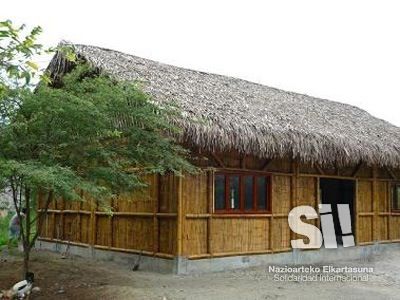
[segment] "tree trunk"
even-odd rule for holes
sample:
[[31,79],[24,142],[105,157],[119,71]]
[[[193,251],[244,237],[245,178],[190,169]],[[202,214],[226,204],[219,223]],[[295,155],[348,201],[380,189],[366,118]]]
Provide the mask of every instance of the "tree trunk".
[[23,267],[22,274],[23,278],[21,279],[25,279],[27,271],[28,273],[29,271],[30,253],[30,248],[25,246],[24,247],[24,256]]
[[30,247],[31,239],[31,216],[30,212],[31,208],[31,202],[30,204],[31,198],[31,192],[29,188],[25,186],[25,207],[26,211],[25,220],[25,234],[23,237],[23,249],[24,253],[23,274],[23,280],[25,277],[27,272],[29,272],[29,264],[31,245]]

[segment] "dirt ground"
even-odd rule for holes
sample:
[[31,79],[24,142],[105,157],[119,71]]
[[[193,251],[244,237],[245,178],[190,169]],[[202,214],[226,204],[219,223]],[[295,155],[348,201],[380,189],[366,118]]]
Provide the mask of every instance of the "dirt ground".
[[[400,299],[400,251],[392,251],[375,257],[373,261],[344,261],[333,266],[373,267],[374,271],[368,275],[368,281],[336,282],[274,281],[274,273],[269,272],[267,267],[260,267],[227,272],[185,276],[162,274],[140,271],[132,272],[127,264],[123,266],[110,262],[103,262],[87,261],[78,257],[73,257],[62,259],[60,254],[40,251],[32,254],[32,270],[35,274],[37,286],[41,288],[40,292],[32,296],[31,299],[156,299]],[[0,289],[10,288],[17,280],[21,272],[21,257],[3,254],[0,263]]]

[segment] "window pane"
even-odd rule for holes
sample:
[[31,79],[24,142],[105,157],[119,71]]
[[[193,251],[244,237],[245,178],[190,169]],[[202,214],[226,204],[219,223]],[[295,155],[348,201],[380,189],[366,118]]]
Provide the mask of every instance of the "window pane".
[[396,186],[396,194],[397,192],[396,197],[397,195],[396,200],[395,209],[398,210],[400,209],[400,186]]
[[265,210],[267,206],[266,205],[267,189],[266,178],[264,177],[257,177],[257,209],[264,210]]
[[240,207],[239,188],[239,176],[233,175],[235,176],[229,176],[229,198],[230,208],[233,209],[239,209]]
[[244,179],[244,189],[245,205],[245,209],[248,210],[254,209],[253,208],[253,177],[251,176],[244,176],[243,181]]
[[215,178],[215,209],[218,210],[225,209],[225,175],[216,175]]

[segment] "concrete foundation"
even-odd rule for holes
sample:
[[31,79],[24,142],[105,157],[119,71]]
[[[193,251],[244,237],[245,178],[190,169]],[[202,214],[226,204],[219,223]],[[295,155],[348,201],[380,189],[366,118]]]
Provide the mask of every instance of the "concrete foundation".
[[[139,254],[128,253],[98,249],[93,248],[73,245],[69,245],[68,253],[69,255],[82,257],[102,261],[112,261],[118,263],[127,267],[132,268],[136,262],[140,261],[140,270],[144,270],[165,273],[172,273],[179,274],[178,259],[167,259],[142,255],[139,259]],[[65,253],[68,246],[68,244],[43,241],[38,240],[36,243],[35,248],[39,250],[49,250],[54,252]]]
[[[145,256],[140,257],[140,270],[146,270],[164,273],[185,274],[192,274],[234,270],[234,269],[260,266],[293,264],[324,264],[338,262],[345,260],[359,260],[363,262],[371,260],[375,255],[384,254],[385,251],[392,250],[400,250],[400,243],[390,243],[386,244],[378,244],[345,248],[312,250],[304,250],[294,249],[290,252],[271,254],[240,256],[213,258],[190,260],[184,257],[177,257],[174,259],[168,259]],[[70,245],[68,252],[69,254],[103,261],[112,261],[123,264],[127,266],[132,266],[139,260],[139,255],[105,250],[96,249],[89,247],[85,247]],[[63,244],[41,241],[37,241],[36,248],[46,250],[61,252],[65,252],[67,245]]]

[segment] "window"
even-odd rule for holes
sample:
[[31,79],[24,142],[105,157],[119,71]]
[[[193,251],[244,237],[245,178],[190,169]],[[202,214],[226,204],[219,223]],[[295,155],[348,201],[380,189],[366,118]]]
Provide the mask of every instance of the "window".
[[215,211],[223,213],[247,213],[266,212],[270,211],[270,205],[271,201],[270,196],[271,187],[269,175],[261,174],[253,174],[246,172],[219,172],[215,174],[214,189]]
[[215,177],[215,209],[217,210],[221,210],[225,209],[225,175],[218,175],[218,173]]
[[236,210],[240,209],[240,177],[237,175],[230,175],[228,176],[229,186],[229,196],[228,194],[229,201],[229,205],[230,209]]
[[400,184],[397,184],[393,186],[392,203],[392,210],[396,211],[400,211]]

